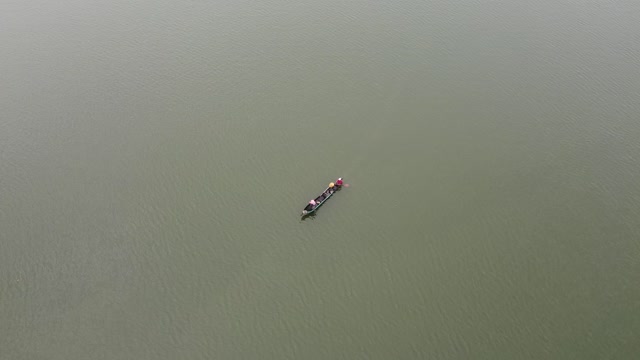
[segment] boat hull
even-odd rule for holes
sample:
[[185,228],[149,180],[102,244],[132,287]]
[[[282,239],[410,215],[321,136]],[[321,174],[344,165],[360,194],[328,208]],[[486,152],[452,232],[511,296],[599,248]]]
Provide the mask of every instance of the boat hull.
[[336,189],[328,188],[326,188],[324,192],[319,196],[315,198],[316,204],[313,208],[309,203],[302,211],[301,216],[303,217],[308,216],[313,214],[331,197],[335,194]]

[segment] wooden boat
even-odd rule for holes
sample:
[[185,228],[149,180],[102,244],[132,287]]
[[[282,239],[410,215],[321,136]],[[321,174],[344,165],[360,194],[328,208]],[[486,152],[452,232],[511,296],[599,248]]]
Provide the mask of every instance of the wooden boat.
[[312,214],[316,212],[318,208],[332,196],[338,189],[334,185],[334,189],[327,187],[324,192],[319,196],[315,198],[316,205],[312,206],[311,204],[307,204],[307,205],[303,210],[301,216],[304,217]]

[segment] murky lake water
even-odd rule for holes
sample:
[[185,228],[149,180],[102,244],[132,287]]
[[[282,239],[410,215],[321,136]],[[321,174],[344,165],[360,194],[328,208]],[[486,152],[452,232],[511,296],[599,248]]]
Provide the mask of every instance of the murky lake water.
[[[640,3],[633,1],[299,1],[44,1],[7,1],[0,8],[0,83],[0,359],[634,359],[640,352],[640,244],[640,118],[640,37]],[[351,185],[326,202],[314,218],[300,221],[301,207],[340,175]]]

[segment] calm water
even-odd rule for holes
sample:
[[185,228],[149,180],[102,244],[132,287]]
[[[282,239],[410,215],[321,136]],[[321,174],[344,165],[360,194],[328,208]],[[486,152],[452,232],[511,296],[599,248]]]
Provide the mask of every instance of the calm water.
[[[634,0],[437,1],[166,1],[6,1],[0,9],[0,360],[181,359],[636,359],[640,351],[640,184],[640,25],[640,3]],[[316,217],[302,222],[298,215],[304,204],[340,175],[351,185],[326,202]]]

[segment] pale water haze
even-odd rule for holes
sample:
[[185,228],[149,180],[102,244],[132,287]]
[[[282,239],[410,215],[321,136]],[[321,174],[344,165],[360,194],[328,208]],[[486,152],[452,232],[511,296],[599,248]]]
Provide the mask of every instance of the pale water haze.
[[[202,0],[186,1],[4,0],[0,10],[0,360],[354,359],[559,359],[638,359],[640,349],[640,2],[633,0],[454,1],[450,0],[260,1]],[[299,215],[305,204],[341,175],[349,185],[326,202],[314,217],[302,221]]]

